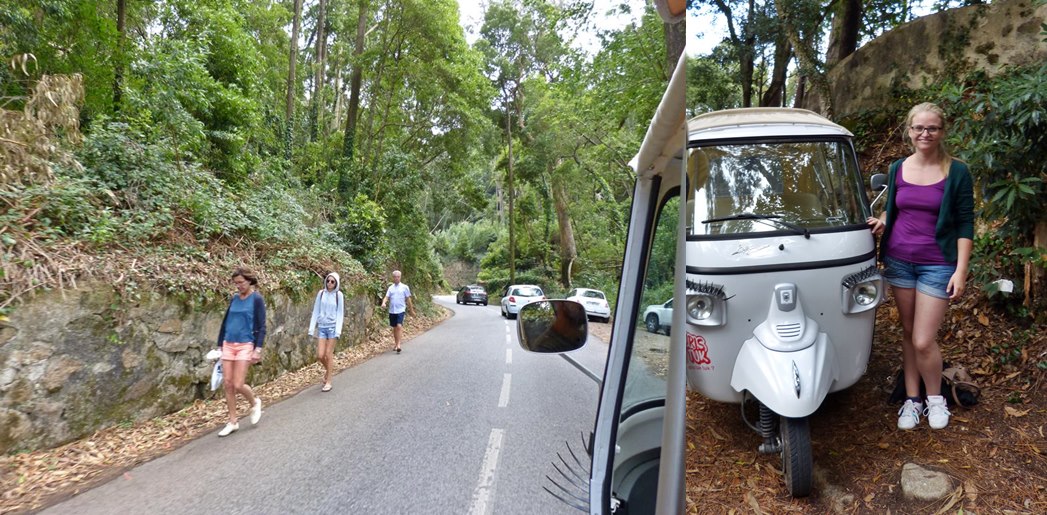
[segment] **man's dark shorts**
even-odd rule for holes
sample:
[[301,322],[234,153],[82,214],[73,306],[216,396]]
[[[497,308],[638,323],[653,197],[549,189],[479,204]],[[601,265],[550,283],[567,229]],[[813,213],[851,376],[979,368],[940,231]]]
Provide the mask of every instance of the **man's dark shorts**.
[[389,322],[391,327],[395,327],[403,324],[405,313],[406,312],[396,313],[397,314],[391,313],[389,315]]

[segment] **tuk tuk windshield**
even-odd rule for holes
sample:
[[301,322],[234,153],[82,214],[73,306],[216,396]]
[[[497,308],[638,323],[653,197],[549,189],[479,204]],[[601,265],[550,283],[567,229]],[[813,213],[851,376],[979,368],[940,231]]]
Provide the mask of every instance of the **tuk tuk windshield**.
[[689,202],[688,234],[698,236],[775,231],[808,230],[865,223],[860,176],[852,147],[846,140],[826,141],[772,142],[716,145],[689,149],[688,176],[693,195]]

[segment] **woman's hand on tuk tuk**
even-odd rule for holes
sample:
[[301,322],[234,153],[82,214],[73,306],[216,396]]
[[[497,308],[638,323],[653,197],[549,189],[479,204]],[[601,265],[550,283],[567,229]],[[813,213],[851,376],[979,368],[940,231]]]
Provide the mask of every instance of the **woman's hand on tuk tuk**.
[[870,227],[871,231],[874,235],[879,235],[883,233],[885,228],[885,222],[878,217],[867,217],[867,223]]

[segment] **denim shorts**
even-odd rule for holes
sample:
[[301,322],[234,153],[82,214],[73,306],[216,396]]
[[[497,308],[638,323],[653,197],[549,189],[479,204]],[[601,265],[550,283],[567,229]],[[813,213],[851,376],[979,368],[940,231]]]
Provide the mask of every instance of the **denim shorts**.
[[332,326],[333,327],[318,327],[318,338],[325,339],[334,339],[337,337],[335,333],[336,328]]
[[391,327],[395,327],[399,325],[402,325],[405,317],[405,312],[399,313],[389,313],[389,322]]
[[884,277],[888,284],[900,288],[914,288],[918,291],[927,295],[941,299],[948,299],[949,295],[946,289],[950,280],[956,269],[955,265],[927,264],[916,264],[886,256],[885,263]]

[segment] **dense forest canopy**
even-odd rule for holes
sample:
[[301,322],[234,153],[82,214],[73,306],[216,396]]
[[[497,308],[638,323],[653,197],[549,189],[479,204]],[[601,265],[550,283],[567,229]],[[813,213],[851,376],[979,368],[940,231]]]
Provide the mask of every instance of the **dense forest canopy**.
[[[665,26],[651,4],[632,12],[628,4],[505,0],[489,2],[477,42],[467,44],[454,0],[214,0],[192,1],[4,0],[0,5],[0,55],[9,65],[0,69],[3,121],[2,236],[5,250],[0,309],[10,309],[16,298],[38,287],[55,287],[82,276],[116,274],[121,259],[135,260],[141,273],[165,276],[157,283],[169,290],[203,298],[224,289],[221,277],[228,266],[244,261],[259,268],[271,286],[294,289],[329,268],[343,269],[366,289],[375,289],[387,270],[400,267],[422,291],[444,286],[443,264],[462,261],[494,286],[518,275],[565,287],[577,278],[610,289],[616,275],[632,178],[626,163],[639,142],[672,69],[664,49]],[[600,29],[593,17],[613,10],[634,20],[626,26]],[[599,40],[595,53],[583,51],[576,43],[580,33]]]
[[[82,276],[123,277],[122,267],[161,277],[162,289],[206,299],[223,289],[222,271],[243,261],[259,268],[272,287],[298,288],[329,269],[341,269],[359,289],[378,293],[384,272],[399,267],[422,292],[478,279],[494,291],[510,281],[540,283],[555,294],[576,285],[615,291],[634,176],[628,166],[675,65],[680,29],[660,18],[651,2],[496,0],[488,2],[474,42],[466,41],[454,0],[0,0],[0,151],[0,240],[3,246],[0,311],[38,287],[57,287]],[[687,0],[688,16],[715,16],[726,28],[711,52],[688,58],[688,108],[692,113],[751,105],[802,105],[806,92],[831,88],[827,72],[862,44],[923,12],[979,2],[948,0],[931,5],[893,0]],[[995,95],[974,86],[990,84],[967,76],[947,77],[927,92],[909,92],[909,99],[945,100],[947,110],[991,110],[990,124],[961,126],[953,134],[962,158],[988,160],[981,184],[987,222],[1001,223],[1008,240],[982,243],[1011,258],[985,268],[983,278],[1013,268],[1042,266],[1044,259],[1032,242],[1039,221],[1031,208],[1044,196],[1042,149],[1016,135],[1043,134],[1043,72],[1017,69]],[[862,136],[884,128],[874,121],[899,117],[892,112],[847,123]],[[608,29],[595,21],[609,12],[633,21]]]

